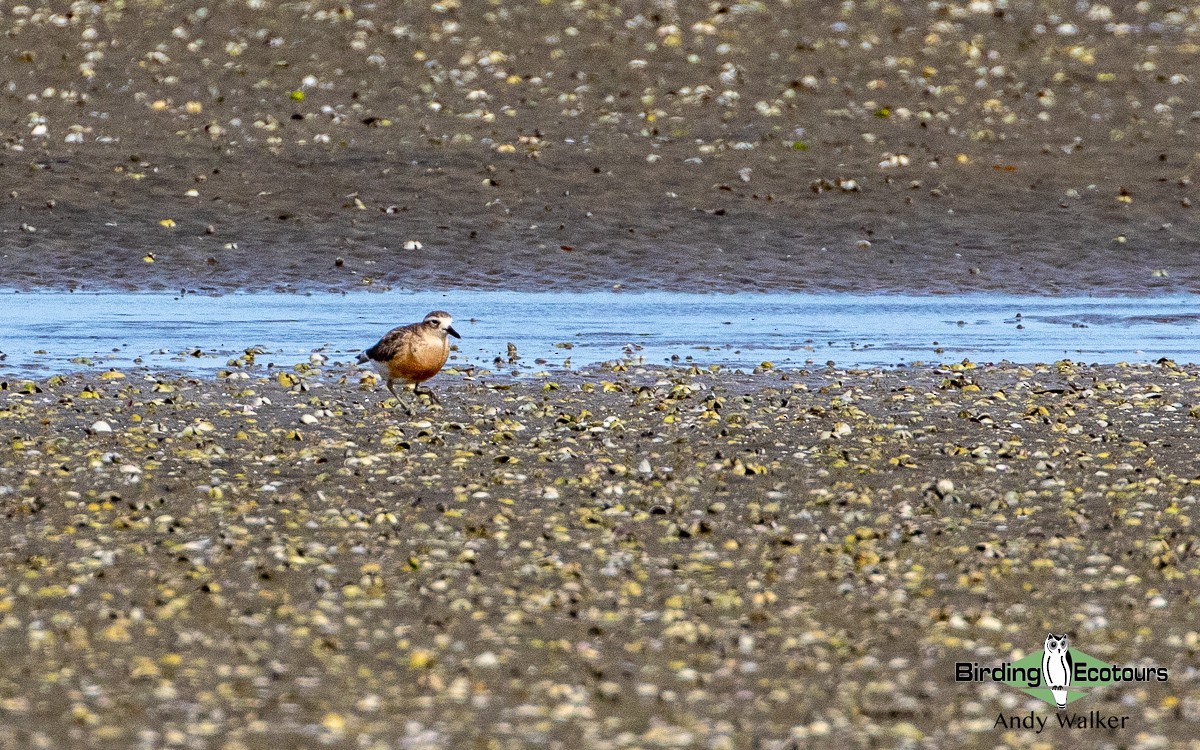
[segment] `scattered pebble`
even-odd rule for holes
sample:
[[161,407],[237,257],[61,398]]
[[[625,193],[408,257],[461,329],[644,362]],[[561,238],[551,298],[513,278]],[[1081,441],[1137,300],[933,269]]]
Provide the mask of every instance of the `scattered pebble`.
[[[262,743],[286,745],[305,732],[327,743],[368,735],[385,746],[455,747],[470,743],[482,721],[502,745],[741,747],[889,736],[949,746],[993,748],[999,736],[963,726],[1022,708],[1020,692],[953,682],[953,662],[1012,660],[1040,647],[1045,632],[1069,631],[1073,645],[1111,663],[1155,662],[1171,669],[1170,684],[1093,690],[1087,708],[1130,717],[1138,734],[1185,744],[1193,727],[1161,707],[1200,701],[1189,671],[1200,643],[1193,626],[1200,557],[1191,542],[1200,373],[1165,359],[1154,365],[952,365],[881,371],[640,367],[620,362],[551,374],[554,380],[442,375],[442,409],[423,404],[412,418],[337,371],[208,380],[159,372],[96,371],[7,385],[0,393],[0,497],[7,511],[6,584],[0,588],[4,629],[10,636],[5,726],[44,733],[55,747],[169,735],[184,747],[249,728]],[[102,445],[69,437],[83,430],[109,435]]]

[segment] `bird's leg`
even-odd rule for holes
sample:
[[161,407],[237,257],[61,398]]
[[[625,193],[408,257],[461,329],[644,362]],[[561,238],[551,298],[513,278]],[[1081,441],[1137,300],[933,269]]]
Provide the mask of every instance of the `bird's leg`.
[[393,379],[389,378],[386,383],[387,388],[395,398],[399,406],[404,409],[407,414],[412,415],[413,411],[404,401],[395,390],[393,386]]
[[422,393],[430,398],[431,402],[436,405],[441,406],[441,402],[434,393],[427,385],[423,391],[417,391],[417,387],[418,386],[414,385],[414,393]]

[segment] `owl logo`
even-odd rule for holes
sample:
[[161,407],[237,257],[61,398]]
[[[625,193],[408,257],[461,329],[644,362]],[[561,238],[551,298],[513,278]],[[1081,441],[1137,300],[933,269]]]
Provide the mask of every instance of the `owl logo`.
[[1073,661],[1069,650],[1068,637],[1066,633],[1059,635],[1049,633],[1046,638],[1042,661],[1042,677],[1044,685],[1049,688],[1054,698],[1057,709],[1062,710],[1066,708],[1068,697],[1068,689],[1071,682],[1073,670]]

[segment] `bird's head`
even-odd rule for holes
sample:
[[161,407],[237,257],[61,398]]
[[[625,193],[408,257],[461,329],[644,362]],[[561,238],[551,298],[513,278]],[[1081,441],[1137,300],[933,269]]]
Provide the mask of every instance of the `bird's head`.
[[443,337],[450,335],[455,337],[461,339],[460,335],[452,326],[453,318],[449,313],[442,311],[434,311],[427,314],[424,319],[423,324]]

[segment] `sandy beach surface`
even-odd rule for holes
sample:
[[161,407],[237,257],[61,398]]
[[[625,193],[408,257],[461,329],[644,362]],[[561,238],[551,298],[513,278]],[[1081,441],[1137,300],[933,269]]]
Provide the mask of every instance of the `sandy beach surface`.
[[[446,373],[432,383],[446,406],[407,416],[368,381],[314,368],[266,376],[233,370],[217,380],[118,371],[5,383],[0,391],[0,494],[6,543],[0,555],[0,747],[390,748],[1195,747],[1200,698],[1196,683],[1198,554],[1191,517],[1196,511],[1197,371],[1166,361],[1153,366],[957,366],[898,372],[641,368],[623,363],[516,380],[478,370]],[[1070,708],[1128,717],[1125,731],[995,729],[996,716],[1054,712],[1009,686],[954,682],[955,662],[999,663],[1036,652],[1048,632],[1070,631],[1072,646],[1111,664],[1166,667],[1169,681],[1097,688]]]
[[[431,383],[445,404],[404,415],[377,384],[313,355],[311,362],[268,371],[239,332],[203,356],[232,359],[218,376],[106,365],[70,352],[72,373],[0,376],[0,748],[366,749],[675,748],[1200,748],[1197,504],[1200,373],[1193,365],[964,364],[876,370],[761,367],[648,367],[631,360],[514,375],[457,359]],[[1028,0],[688,3],[660,0],[350,2],[85,2],[0,5],[0,290],[254,291],[525,290],[812,291],[1152,295],[1200,290],[1193,202],[1200,114],[1195,101],[1200,9],[1177,3]],[[1069,712],[1122,718],[1125,729],[1059,729],[1050,706],[1002,684],[955,682],[956,662],[996,665],[1040,651],[1047,632],[1069,633],[1072,647],[1114,665],[1166,668],[1170,680],[1093,688]],[[14,350],[12,369],[48,356],[42,342]],[[997,717],[1049,719],[1045,730],[997,727]],[[1159,323],[1191,324],[1188,309]]]
[[0,12],[6,35],[0,55],[0,163],[8,186],[0,198],[0,287],[179,289],[524,288],[814,289],[921,291],[1002,290],[1025,293],[1190,291],[1200,287],[1192,207],[1198,127],[1194,96],[1200,16],[1179,3],[973,2],[746,3],[592,2],[279,3],[260,0],[198,4],[169,1],[6,6]]

